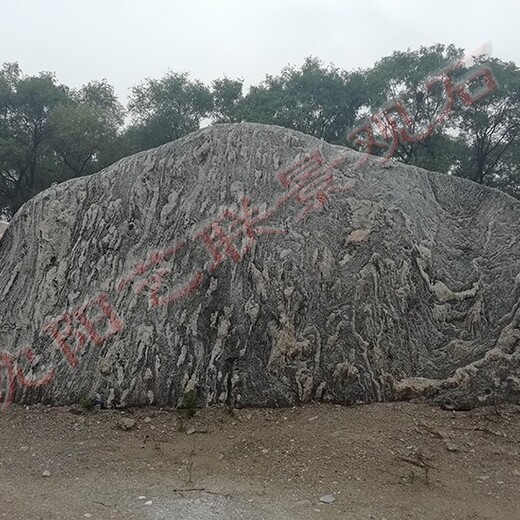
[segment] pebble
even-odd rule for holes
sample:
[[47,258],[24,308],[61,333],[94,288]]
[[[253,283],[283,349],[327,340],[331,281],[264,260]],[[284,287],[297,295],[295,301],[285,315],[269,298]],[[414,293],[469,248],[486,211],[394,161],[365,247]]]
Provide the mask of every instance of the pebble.
[[128,418],[122,418],[118,420],[117,426],[122,430],[126,431],[130,430],[134,428],[136,424],[136,420]]
[[447,441],[446,444],[446,449],[450,452],[457,452],[459,451],[459,447],[455,444],[449,441]]
[[44,472],[43,470],[42,476],[45,477],[50,477],[51,475],[50,471],[49,470],[45,470]]
[[489,479],[489,476],[487,475],[482,475],[476,478],[481,481],[485,481]]
[[76,415],[82,415],[84,411],[84,409],[79,405],[73,405],[70,409],[69,407],[69,412]]
[[336,498],[332,495],[326,495],[321,497],[320,498],[320,502],[327,504],[331,504],[335,502],[336,500]]
[[152,503],[152,500],[147,500],[149,501],[145,502],[145,505],[152,505],[153,501]]
[[520,477],[520,471],[518,470],[513,470],[512,473],[513,477],[514,476]]
[[144,419],[144,423],[148,423],[152,422],[152,419],[149,417],[145,417]]

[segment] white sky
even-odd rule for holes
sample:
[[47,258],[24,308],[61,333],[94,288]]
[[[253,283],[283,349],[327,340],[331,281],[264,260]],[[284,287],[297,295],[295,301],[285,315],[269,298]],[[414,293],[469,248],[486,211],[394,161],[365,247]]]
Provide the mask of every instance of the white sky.
[[247,84],[259,83],[267,73],[276,74],[287,64],[300,66],[306,56],[312,55],[345,69],[371,66],[375,61],[395,51],[438,43],[453,43],[470,51],[483,42],[491,41],[494,56],[520,64],[520,0],[431,0],[256,0],[197,0],[193,2],[169,0],[1,0],[0,62],[18,61],[24,73],[33,74],[43,70],[55,72],[60,82],[76,88],[91,80],[106,78],[124,102],[131,86],[147,77],[159,77],[169,69],[188,72],[207,83],[223,75],[244,78]]

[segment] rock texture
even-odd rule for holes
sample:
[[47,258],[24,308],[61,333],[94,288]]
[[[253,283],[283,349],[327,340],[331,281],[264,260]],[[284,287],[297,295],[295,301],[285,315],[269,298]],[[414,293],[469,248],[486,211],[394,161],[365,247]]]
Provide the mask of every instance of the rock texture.
[[2,237],[5,232],[5,231],[8,227],[9,224],[8,223],[4,221],[0,221],[0,238]]
[[[251,124],[209,127],[175,142],[126,158],[97,174],[55,186],[33,198],[16,215],[0,243],[1,395],[3,401],[70,403],[93,397],[109,406],[153,404],[187,406],[227,402],[234,405],[290,405],[315,399],[347,404],[424,397],[457,409],[501,401],[518,401],[520,394],[520,203],[504,194],[467,181],[395,163],[359,162],[360,154],[287,129]],[[323,159],[330,167],[312,163]]]

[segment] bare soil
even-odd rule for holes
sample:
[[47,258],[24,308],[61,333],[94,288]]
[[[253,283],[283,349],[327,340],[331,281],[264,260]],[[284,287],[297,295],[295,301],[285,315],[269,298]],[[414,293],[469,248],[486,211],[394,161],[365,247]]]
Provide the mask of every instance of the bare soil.
[[[0,418],[0,519],[150,519],[290,519],[395,520],[411,519],[452,520],[520,520],[520,407],[481,408],[468,412],[450,412],[425,405],[394,403],[352,407],[313,404],[293,409],[236,410],[233,416],[224,407],[199,410],[195,417],[181,419],[177,411],[156,409],[83,411],[78,407],[59,408],[14,406]],[[135,425],[127,432],[117,425],[122,418],[135,419]],[[329,505],[319,499],[330,494],[336,499]]]

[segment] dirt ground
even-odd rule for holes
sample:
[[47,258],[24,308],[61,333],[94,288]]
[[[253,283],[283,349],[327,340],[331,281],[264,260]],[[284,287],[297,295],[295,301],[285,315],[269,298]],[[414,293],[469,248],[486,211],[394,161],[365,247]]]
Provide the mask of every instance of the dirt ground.
[[[443,520],[520,520],[520,407],[481,408],[468,412],[450,412],[424,405],[394,403],[352,407],[314,404],[292,409],[237,410],[234,417],[224,408],[201,409],[194,417],[181,419],[175,411],[154,409],[85,411],[81,409],[14,406],[0,418],[0,519],[114,519],[118,520],[201,519],[291,519],[394,520],[420,519]],[[136,420],[131,430],[121,430],[121,419]],[[331,504],[319,500],[329,494],[335,499]]]

